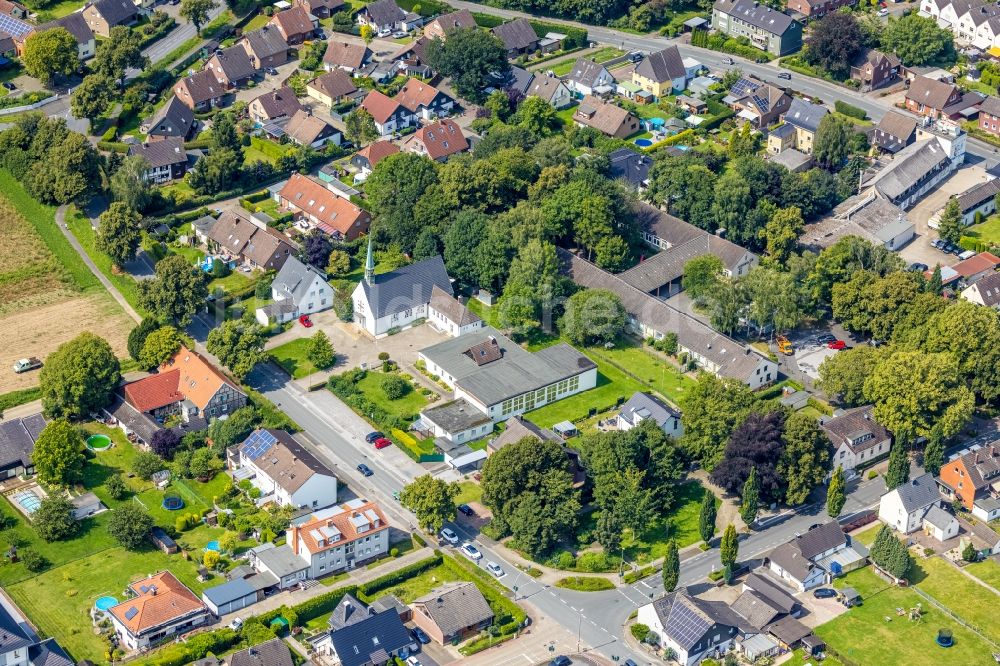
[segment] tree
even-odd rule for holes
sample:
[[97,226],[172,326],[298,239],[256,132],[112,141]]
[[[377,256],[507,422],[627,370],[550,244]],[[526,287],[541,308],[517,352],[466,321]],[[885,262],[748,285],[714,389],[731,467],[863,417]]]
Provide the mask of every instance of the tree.
[[107,532],[125,548],[129,550],[138,550],[145,544],[154,525],[152,518],[140,505],[134,502],[128,502],[120,505],[112,510],[107,526]]
[[377,163],[365,184],[366,195],[372,206],[372,210],[377,211],[374,228],[377,233],[391,244],[396,244],[404,252],[411,251],[423,225],[414,215],[414,208],[417,202],[430,187],[438,182],[437,167],[429,158],[411,153],[397,153],[387,157]]
[[188,184],[199,194],[213,194],[224,191],[234,183],[240,175],[244,159],[242,151],[229,148],[212,148],[206,156],[200,158],[187,176]]
[[741,517],[748,526],[752,525],[756,520],[759,509],[759,498],[760,490],[756,468],[751,468],[750,473],[742,490],[740,512]]
[[[682,401],[685,429],[681,442],[682,448],[687,457],[698,462],[707,470],[712,470],[722,458],[724,449],[734,429],[744,421],[758,399],[746,385],[735,380],[721,378],[709,373],[701,373],[694,386],[686,391]],[[745,477],[739,481],[737,488],[745,481]]]
[[679,571],[680,565],[679,554],[676,542],[672,538],[668,542],[663,564],[662,573],[662,577],[665,593],[669,593],[674,591],[679,581]]
[[928,441],[925,448],[923,459],[923,466],[926,471],[934,476],[938,476],[944,463],[944,444],[941,438],[937,436],[932,436]]
[[301,258],[304,262],[318,268],[326,267],[333,249],[333,245],[329,235],[317,228],[313,228],[306,236],[303,243],[303,248]]
[[935,267],[930,278],[925,285],[925,292],[937,296],[941,295],[943,287],[943,281],[940,263]]
[[111,28],[108,39],[101,41],[98,45],[91,67],[95,71],[110,79],[119,81],[119,85],[123,86],[126,71],[131,68],[140,70],[145,69],[148,64],[148,59],[142,52],[143,45],[140,33],[122,25],[118,25]]
[[335,361],[335,355],[333,347],[328,337],[324,331],[320,330],[311,338],[307,355],[309,361],[318,369],[327,369],[333,365]]
[[150,448],[156,455],[166,460],[171,460],[177,447],[180,443],[181,439],[175,430],[170,428],[162,428],[154,432],[150,441]]
[[163,326],[148,335],[143,345],[139,360],[140,365],[147,369],[157,368],[175,355],[183,343],[177,330],[172,326]]
[[[730,169],[715,181],[714,198],[711,208],[711,214],[716,221],[715,228],[726,228],[728,234],[735,242],[746,245],[748,240],[743,238],[755,204],[755,196],[750,186],[744,177],[735,169]],[[755,243],[757,239],[756,228],[751,237]]]
[[898,437],[891,447],[888,468],[884,478],[888,492],[906,483],[909,478],[910,463],[908,453],[908,446],[907,442],[904,438]]
[[201,28],[209,19],[211,13],[219,4],[214,0],[182,0],[179,15],[183,18],[189,20],[195,27],[196,33],[200,34]]
[[627,315],[619,297],[610,291],[599,289],[583,289],[570,297],[565,306],[565,312],[559,323],[559,330],[571,343],[584,346],[613,341],[624,332],[627,322]]
[[503,327],[523,332],[552,324],[546,318],[551,315],[551,308],[556,296],[559,262],[554,244],[533,239],[521,247],[512,261],[500,305],[500,321]]
[[130,356],[133,360],[138,361],[147,337],[153,332],[160,328],[160,323],[154,319],[146,317],[130,331],[127,342],[127,348]]
[[189,464],[189,473],[191,477],[198,479],[208,479],[214,474],[217,464],[217,459],[211,448],[200,448],[192,454]]
[[165,469],[166,465],[165,461],[156,454],[151,451],[138,451],[134,457],[131,464],[131,469],[139,478],[147,480],[154,474]]
[[699,516],[699,535],[706,544],[710,544],[715,532],[715,525],[717,513],[716,496],[710,491],[706,490],[704,494]]
[[431,40],[427,47],[427,63],[431,68],[452,79],[454,89],[461,97],[476,103],[482,102],[484,98],[483,91],[495,77],[505,79],[510,71],[510,67],[504,43],[492,33],[473,27],[460,29],[451,32],[446,41],[438,40]]
[[340,277],[345,275],[351,271],[351,261],[350,256],[345,250],[332,250],[328,259],[326,269],[328,274],[333,277]]
[[804,221],[800,210],[795,206],[787,208],[779,209],[772,215],[760,234],[765,241],[768,256],[780,264],[784,264],[795,248],[799,237],[804,229]]
[[426,474],[419,477],[404,487],[399,496],[400,502],[406,507],[414,512],[421,527],[429,533],[436,534],[443,526],[444,522],[455,520],[455,499],[458,495],[459,489],[457,484],[449,483]]
[[88,201],[92,195],[102,189],[101,180],[103,159],[86,137],[76,132],[69,132],[42,154],[38,155],[36,161],[32,164],[23,180],[31,194],[43,203],[60,205],[72,202],[82,203]]
[[239,536],[236,532],[227,530],[219,540],[219,547],[222,552],[233,554],[239,546],[240,540]]
[[47,486],[67,486],[81,481],[85,462],[83,451],[84,441],[79,431],[66,420],[61,418],[49,422],[38,436],[31,458],[35,467],[38,481]]
[[840,514],[846,501],[845,482],[844,472],[842,467],[838,466],[833,474],[827,491],[826,508],[827,514],[832,518],[836,519]]
[[912,566],[913,560],[906,545],[899,540],[893,533],[892,528],[887,525],[883,525],[878,532],[870,550],[870,558],[877,566],[898,578],[904,578]]
[[395,374],[386,374],[380,379],[379,386],[388,400],[397,400],[403,397],[412,390],[412,385],[400,376]]
[[513,122],[519,126],[529,130],[533,134],[539,138],[550,136],[560,127],[560,122],[554,107],[540,97],[534,96],[528,96],[520,105],[513,118]]
[[110,189],[116,201],[122,202],[130,209],[141,212],[148,206],[152,198],[152,187],[145,177],[146,172],[150,167],[149,163],[142,155],[133,155],[125,158],[110,179]]
[[140,214],[122,202],[116,201],[111,203],[108,209],[101,213],[95,238],[95,243],[98,250],[108,255],[115,264],[120,267],[135,258],[142,237],[139,225],[142,218]]
[[825,16],[811,26],[807,40],[804,57],[810,64],[818,66],[838,79],[845,79],[849,74],[852,63],[865,44],[862,32],[853,14],[834,12]]
[[753,472],[759,478],[760,498],[768,502],[780,500],[783,496],[782,482],[777,473],[777,467],[783,447],[782,436],[784,417],[782,412],[777,411],[766,414],[752,413],[733,432],[725,448],[722,460],[711,471],[710,480],[732,494],[738,493]]
[[735,564],[738,556],[738,550],[739,546],[737,533],[734,524],[728,524],[723,535],[720,546],[720,558],[723,565],[728,568],[732,568]]
[[370,44],[373,40],[375,36],[375,31],[373,27],[367,24],[360,25],[359,34],[365,43],[366,44]]
[[484,214],[477,211],[463,210],[456,215],[443,237],[445,264],[449,274],[455,278],[460,284],[471,286],[475,285],[477,274],[476,259],[479,245],[488,232],[489,218]]
[[867,377],[871,375],[875,368],[888,354],[885,348],[864,345],[841,351],[827,358],[820,364],[818,386],[828,395],[832,397],[836,396],[849,407],[864,404],[864,385]]
[[264,361],[267,356],[264,351],[266,339],[263,328],[259,325],[238,320],[228,320],[209,332],[206,345],[207,351],[217,357],[241,381],[258,363]]
[[81,523],[74,518],[74,505],[63,493],[57,493],[45,497],[31,516],[31,523],[40,537],[49,542],[66,540],[77,534]]
[[760,141],[761,137],[760,133],[755,131],[749,122],[745,121],[739,131],[733,130],[728,150],[730,158],[735,159],[754,156],[760,148]]
[[1000,382],[996,381],[995,371],[1000,364],[1000,316],[993,308],[986,308],[961,300],[930,316],[925,327],[925,334],[921,347],[927,352],[948,352],[957,359],[961,376],[966,380],[973,391],[985,401],[991,401],[1000,396]]
[[46,360],[39,377],[43,408],[48,417],[80,417],[95,413],[110,402],[121,378],[119,362],[109,344],[101,338],[89,332],[84,332],[60,346]]
[[358,107],[346,116],[344,123],[346,136],[356,145],[362,145],[374,141],[380,137],[380,134],[373,117],[365,108]]
[[831,169],[840,167],[845,161],[847,157],[851,129],[846,121],[832,114],[827,114],[822,119],[817,130],[813,150],[813,155],[819,164]]
[[979,554],[972,542],[970,540],[961,553],[963,561],[970,563],[978,562],[978,556]]
[[55,27],[50,29],[32,33],[25,41],[21,61],[27,73],[41,81],[44,85],[48,85],[56,75],[68,76],[73,74],[79,65],[77,43],[71,33],[63,27]]
[[105,480],[104,487],[112,499],[119,500],[123,499],[130,489],[128,487],[121,474],[117,473],[111,475]]
[[782,437],[784,444],[776,471],[784,484],[784,501],[790,505],[799,505],[805,502],[813,488],[822,483],[830,463],[830,456],[828,451],[829,441],[819,428],[815,418],[803,412],[795,412],[786,418]]
[[667,202],[670,213],[706,231],[714,232],[718,226],[711,212],[717,175],[701,161],[686,157],[685,158],[656,160],[650,168],[649,177],[650,183],[647,193],[648,200],[658,203]]
[[964,227],[962,220],[962,212],[958,200],[955,196],[951,196],[946,204],[940,217],[938,230],[940,238],[953,243],[958,244],[961,239],[962,231]]
[[433,257],[441,254],[440,240],[431,227],[425,227],[417,237],[413,251],[413,259],[417,261]]
[[938,27],[936,19],[923,17],[916,13],[912,13],[900,18],[890,17],[882,36],[882,48],[897,55],[905,66],[919,66],[933,64],[940,66],[952,65],[956,57],[951,30]]
[[203,305],[208,295],[208,279],[204,271],[189,264],[185,258],[179,255],[170,255],[156,263],[154,279],[139,281],[139,301],[141,306],[154,314],[163,321],[173,322],[183,327],[189,324],[193,316]]
[[705,254],[689,260],[684,266],[682,281],[682,286],[688,296],[697,302],[705,302],[718,286],[724,274],[725,266],[720,258],[712,254]]

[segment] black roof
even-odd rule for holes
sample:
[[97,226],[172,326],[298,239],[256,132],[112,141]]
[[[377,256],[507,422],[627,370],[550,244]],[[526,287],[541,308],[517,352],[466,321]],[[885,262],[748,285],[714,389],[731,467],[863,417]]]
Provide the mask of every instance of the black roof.
[[148,134],[166,137],[178,137],[183,139],[187,138],[194,122],[194,112],[174,95],[146,122],[148,126]]
[[442,257],[438,255],[382,274],[375,275],[371,286],[366,280],[361,283],[373,315],[377,318],[404,311],[430,301],[432,289],[436,285],[450,295],[454,294]]
[[96,0],[92,4],[101,16],[107,21],[110,26],[115,26],[132,20],[138,15],[138,9],[132,0]]
[[[352,624],[335,631],[331,631],[330,638],[342,666],[365,666],[386,661],[388,656],[409,644],[412,640],[403,624],[397,611],[393,609],[386,610],[369,616],[363,621]],[[388,655],[382,659],[372,658],[375,654]]]
[[29,634],[15,619],[6,609],[3,605],[0,605],[0,653],[7,653],[30,645],[34,642]]
[[233,653],[229,658],[228,662],[230,666],[294,666],[294,662],[288,647],[281,638],[275,638],[261,644]]
[[378,25],[390,25],[402,20],[405,18],[406,14],[393,0],[377,0],[362,8],[361,12],[367,13],[371,19]]
[[44,417],[39,413],[0,424],[0,469],[21,465],[28,467],[31,463],[31,455],[38,436],[46,424]]
[[652,160],[649,156],[640,154],[628,148],[621,148],[609,154],[608,158],[610,162],[610,172],[613,178],[623,178],[633,187],[643,187],[648,177],[649,170],[652,164]]
[[55,640],[51,638],[31,646],[28,651],[29,660],[32,666],[73,666],[73,662]]

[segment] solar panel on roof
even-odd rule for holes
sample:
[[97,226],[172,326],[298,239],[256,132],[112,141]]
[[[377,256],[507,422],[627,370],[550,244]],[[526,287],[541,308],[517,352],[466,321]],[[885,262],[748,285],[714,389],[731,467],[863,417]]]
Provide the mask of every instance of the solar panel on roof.
[[135,607],[131,607],[125,614],[125,619],[130,620],[134,618],[138,613],[138,609]]
[[5,14],[0,14],[0,32],[4,32],[14,37],[20,37],[30,32],[33,28],[24,22]]
[[259,430],[252,433],[244,443],[243,448],[246,455],[252,459],[256,459],[268,451],[277,441],[275,437],[270,433],[264,430]]

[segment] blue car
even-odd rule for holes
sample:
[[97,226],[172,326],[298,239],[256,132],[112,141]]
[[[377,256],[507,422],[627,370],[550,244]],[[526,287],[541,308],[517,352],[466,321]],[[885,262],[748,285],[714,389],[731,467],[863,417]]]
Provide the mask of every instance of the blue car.
[[422,644],[428,644],[431,640],[429,635],[419,627],[415,627],[411,632],[412,637]]
[[372,476],[374,473],[366,464],[362,463],[357,466],[357,469],[363,476],[368,477]]
[[827,598],[833,598],[837,596],[837,592],[833,589],[829,588],[819,588],[813,591],[813,596],[818,599]]

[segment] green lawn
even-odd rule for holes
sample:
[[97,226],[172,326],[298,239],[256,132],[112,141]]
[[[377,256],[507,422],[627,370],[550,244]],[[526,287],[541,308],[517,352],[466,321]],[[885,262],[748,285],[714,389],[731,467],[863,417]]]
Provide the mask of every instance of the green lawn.
[[[828,645],[846,658],[862,666],[879,666],[887,664],[906,664],[910,666],[948,664],[961,664],[965,666],[994,664],[991,654],[991,646],[974,633],[965,628],[931,605],[914,590],[890,586],[867,568],[852,572],[834,582],[834,586],[840,588],[850,586],[858,590],[863,598],[863,604],[848,611],[834,620],[817,627],[816,632]],[[949,649],[939,648],[934,641],[939,627],[953,631],[955,645]],[[918,604],[922,603],[923,619],[915,623],[896,615],[896,608],[910,609]],[[961,601],[963,609],[967,602]]]
[[958,616],[996,642],[1000,642],[1000,624],[997,620],[996,609],[1000,601],[1000,596],[970,579],[948,562],[938,557],[917,560],[915,575],[911,571],[911,581],[923,591],[951,609]]
[[598,49],[586,57],[596,63],[604,63],[608,61],[625,55],[625,51],[615,47],[609,46],[605,46]]
[[877,522],[873,525],[851,537],[869,547],[873,543],[878,532],[882,524]]
[[455,499],[455,505],[466,504],[480,501],[482,496],[482,489],[480,485],[472,481],[463,481],[458,483],[460,492]]
[[676,404],[680,403],[687,391],[696,384],[693,380],[679,371],[678,367],[646,350],[644,347],[619,343],[615,348],[609,350],[602,347],[594,347],[584,350],[589,356],[601,358],[626,369],[650,387]]
[[269,23],[270,17],[262,12],[252,18],[243,28],[244,33],[258,29]]
[[317,368],[308,360],[307,355],[312,341],[308,338],[299,338],[273,348],[269,352],[273,359],[295,379],[300,379],[316,372]]
[[982,581],[992,586],[997,589],[1000,589],[1000,566],[995,559],[988,559],[968,566],[965,570]]
[[132,276],[126,273],[116,273],[110,258],[96,248],[96,242],[95,233],[89,219],[74,206],[67,211],[66,218],[67,225],[87,254],[101,272],[117,288],[128,303],[143,317],[147,314],[139,304],[137,282]]
[[1000,244],[1000,215],[993,215],[980,224],[975,224],[965,229],[962,233],[963,237],[967,237],[988,244]]
[[73,13],[82,8],[85,3],[83,0],[60,0],[52,4],[45,5],[44,9],[40,13],[39,22],[60,18]]
[[264,161],[276,165],[279,159],[290,152],[294,149],[294,144],[289,144],[290,147],[281,145],[269,140],[258,137],[251,137],[251,145],[244,148],[244,164],[249,164],[255,161]]
[[358,382],[357,387],[365,396],[387,412],[404,419],[414,418],[427,403],[427,399],[415,390],[411,390],[401,398],[394,400],[389,400],[382,389],[380,384],[381,380],[387,374],[377,371],[368,371],[364,379]]
[[232,271],[228,276],[212,280],[208,285],[209,293],[216,293],[216,289],[222,289],[224,292],[231,293],[244,289],[256,282],[256,278],[253,273],[245,273],[238,269]]
[[[626,534],[623,540],[627,559],[642,564],[665,556],[668,541],[673,538],[680,548],[700,542],[699,527],[700,508],[705,491],[702,485],[695,480],[681,485],[676,489],[676,500],[673,508],[667,516],[662,516],[652,524],[651,528],[638,535]],[[721,503],[717,497],[717,505]]]

